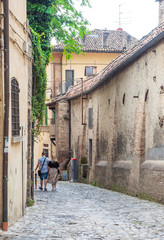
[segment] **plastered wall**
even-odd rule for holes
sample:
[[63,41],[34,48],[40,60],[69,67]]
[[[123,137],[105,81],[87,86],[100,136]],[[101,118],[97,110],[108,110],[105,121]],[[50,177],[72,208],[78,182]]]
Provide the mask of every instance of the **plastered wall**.
[[16,221],[22,214],[25,207],[27,187],[27,161],[28,153],[27,149],[28,141],[28,88],[30,79],[29,78],[29,61],[32,65],[30,53],[28,56],[28,51],[26,52],[24,48],[24,43],[28,41],[28,48],[31,48],[31,43],[27,35],[28,33],[24,30],[27,30],[26,25],[26,1],[16,0],[18,1],[11,1],[9,6],[10,10],[9,22],[10,20],[10,84],[10,90],[11,88],[11,79],[14,78],[18,81],[20,91],[19,96],[19,104],[20,126],[20,137],[17,139],[12,137],[11,120],[11,97],[10,100],[10,106],[9,137],[9,144],[8,167],[8,203],[9,225]]
[[67,70],[74,70],[74,84],[77,84],[80,78],[86,79],[85,72],[85,67],[88,66],[96,66],[97,68],[97,73],[104,69],[107,64],[108,64],[118,56],[121,54],[119,53],[98,53],[90,52],[92,53],[86,52],[85,51],[84,55],[80,53],[79,55],[73,54],[72,55],[72,59],[67,61],[65,56],[62,57],[62,77],[63,91],[65,91],[66,69]]
[[[164,161],[164,139],[163,120],[162,120],[164,105],[162,94],[164,82],[164,43],[163,41],[147,51],[138,59],[121,72],[98,88],[92,93],[88,94],[84,103],[83,112],[85,125],[81,125],[81,105],[80,98],[71,101],[71,145],[75,156],[79,157],[79,137],[83,136],[83,154],[88,157],[89,139],[92,139],[93,150],[92,151],[92,165],[90,169],[90,181],[97,181],[101,186],[110,187],[115,184],[126,188],[130,191],[139,192],[144,192],[154,198],[163,201],[163,191],[159,191],[164,187],[162,178],[164,175],[163,169]],[[93,128],[88,130],[88,108],[93,107]],[[156,174],[159,170],[160,174]]]

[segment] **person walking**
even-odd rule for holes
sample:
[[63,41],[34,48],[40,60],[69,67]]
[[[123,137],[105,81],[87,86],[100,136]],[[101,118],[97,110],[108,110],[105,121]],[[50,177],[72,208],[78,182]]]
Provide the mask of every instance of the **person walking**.
[[51,160],[48,164],[48,178],[47,182],[52,184],[52,191],[56,191],[56,186],[58,179],[58,175],[60,174],[60,170],[58,161],[54,161],[53,163]]
[[47,191],[47,185],[48,169],[48,164],[50,161],[50,159],[46,157],[44,152],[42,152],[42,157],[38,159],[38,163],[35,169],[35,172],[39,166],[39,170],[41,171],[40,178],[40,182],[41,186],[38,188],[41,190],[43,190],[43,181],[44,183],[44,191]]

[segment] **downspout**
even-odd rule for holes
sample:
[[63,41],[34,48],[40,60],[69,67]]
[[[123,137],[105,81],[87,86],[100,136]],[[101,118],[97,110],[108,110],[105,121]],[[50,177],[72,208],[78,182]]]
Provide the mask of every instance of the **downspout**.
[[8,145],[9,125],[9,0],[5,0],[3,1],[4,7],[4,67],[5,65],[4,74],[4,122],[4,142],[3,165],[3,220],[2,229],[5,231],[9,230],[8,229]]
[[69,101],[69,161],[70,161],[72,156],[71,145],[71,101]]
[[83,123],[83,78],[81,78],[81,125],[85,125]]
[[[22,142],[22,216],[24,216],[24,210],[25,212],[24,205],[24,139]],[[24,135],[23,136],[24,129],[22,125],[21,129],[22,133],[22,139]]]
[[63,93],[63,89],[62,80],[62,57],[63,55],[61,53],[61,95]]
[[[32,123],[32,127],[31,142],[31,192],[30,201],[33,200],[34,202],[34,171],[33,173],[34,165],[34,135],[35,123],[33,119]],[[36,80],[35,76],[33,76],[32,89],[32,96],[34,96],[36,87]]]
[[31,138],[31,184],[32,182],[31,187],[31,199],[34,200],[34,171],[33,173],[34,165],[34,132],[35,124],[33,120],[32,125],[32,130],[33,130]]

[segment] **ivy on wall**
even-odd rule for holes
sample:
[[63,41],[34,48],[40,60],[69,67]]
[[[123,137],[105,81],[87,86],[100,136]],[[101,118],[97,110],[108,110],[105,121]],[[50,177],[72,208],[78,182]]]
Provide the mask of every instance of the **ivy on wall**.
[[34,136],[36,137],[39,135],[40,131],[40,127],[43,123],[43,119],[45,114],[45,109],[46,89],[47,80],[46,69],[46,58],[42,50],[40,40],[40,35],[37,33],[32,29],[31,28],[32,34],[32,40],[33,68],[33,88],[32,107],[32,121],[35,122],[35,129]]
[[[54,37],[65,46],[63,54],[65,54],[67,59],[72,57],[71,53],[74,52],[78,55],[82,50],[82,46],[79,45],[75,37],[83,38],[87,32],[86,27],[88,25],[88,21],[84,19],[81,12],[76,10],[75,5],[76,0],[27,0],[27,14],[30,26],[32,30],[32,35],[33,57],[33,86],[32,109],[32,122],[35,123],[34,136],[37,137],[40,132],[40,126],[42,125],[45,114],[46,82],[47,82],[46,71],[46,65],[48,65],[52,50],[51,43],[52,36]],[[82,6],[90,6],[90,0],[79,0]]]

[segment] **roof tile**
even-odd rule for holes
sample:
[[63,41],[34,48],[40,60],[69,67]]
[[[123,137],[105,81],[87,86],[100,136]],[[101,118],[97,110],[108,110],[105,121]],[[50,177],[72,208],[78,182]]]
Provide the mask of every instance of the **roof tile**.
[[[106,80],[106,77],[110,78],[111,77],[113,72],[115,72],[116,74],[118,67],[120,70],[122,65],[122,68],[126,68],[133,56],[133,60],[134,60],[150,47],[149,44],[153,44],[151,46],[156,43],[161,39],[164,39],[164,23],[163,23],[154,29],[149,34],[142,38],[139,42],[119,56],[114,60],[95,76],[91,77],[83,82],[83,94],[87,93],[87,92],[91,91],[97,87],[105,80]],[[58,101],[62,99],[68,99],[75,98],[82,94],[81,83],[79,83],[68,90],[65,94],[54,99],[54,102]]]

